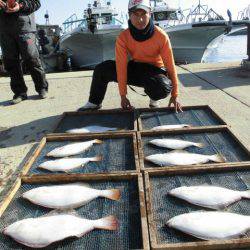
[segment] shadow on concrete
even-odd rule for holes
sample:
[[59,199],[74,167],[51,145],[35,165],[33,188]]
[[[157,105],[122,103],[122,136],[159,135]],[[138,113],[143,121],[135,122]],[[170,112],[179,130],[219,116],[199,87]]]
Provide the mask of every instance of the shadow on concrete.
[[[185,67],[185,64],[184,66],[180,66],[182,69],[187,70],[187,73],[181,74],[178,75],[180,80],[185,87],[194,87],[201,86],[202,89],[206,90],[210,90],[215,88],[216,87],[222,89],[226,89],[232,87],[239,86],[246,86],[250,84],[250,71],[240,68],[242,67],[225,68],[225,69],[201,71],[202,72],[193,73],[191,69],[189,72],[189,69]],[[202,81],[196,80],[194,81],[194,77],[197,77],[206,82],[208,83],[206,84],[200,82]]]
[[[0,102],[0,106],[7,107],[5,106],[10,106],[14,105],[12,103],[12,99],[6,101]],[[36,95],[34,95],[28,96],[28,99],[24,101],[35,100],[41,100],[41,99],[37,93]],[[52,97],[47,98],[49,99],[54,99],[53,95]]]
[[58,116],[53,116],[40,119],[24,124],[14,127],[9,128],[1,127],[0,128],[0,149],[2,148],[6,148],[40,141],[42,137],[49,133],[52,133],[60,119],[61,115],[56,115]]

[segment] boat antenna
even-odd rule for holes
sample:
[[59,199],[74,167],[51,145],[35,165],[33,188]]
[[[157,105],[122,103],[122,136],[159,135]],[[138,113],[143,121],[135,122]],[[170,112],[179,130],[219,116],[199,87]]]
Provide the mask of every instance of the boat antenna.
[[49,23],[49,17],[48,10],[46,10],[46,14],[44,16],[46,20],[46,23],[44,24],[49,25],[50,21]]

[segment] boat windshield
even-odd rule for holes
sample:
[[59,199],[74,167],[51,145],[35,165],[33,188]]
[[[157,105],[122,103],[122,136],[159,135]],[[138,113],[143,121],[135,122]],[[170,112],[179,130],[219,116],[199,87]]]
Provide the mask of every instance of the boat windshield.
[[157,12],[154,12],[153,17],[154,15],[154,20],[157,21],[172,20],[178,20],[177,13],[176,11],[161,11]]
[[108,24],[112,23],[112,14],[110,13],[102,13],[101,16],[102,20],[102,24]]

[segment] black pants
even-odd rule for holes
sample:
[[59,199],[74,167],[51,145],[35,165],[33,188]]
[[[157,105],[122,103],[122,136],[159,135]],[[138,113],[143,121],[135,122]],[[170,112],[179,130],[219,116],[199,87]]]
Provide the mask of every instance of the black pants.
[[20,55],[30,73],[32,78],[35,85],[35,89],[39,94],[42,89],[48,90],[48,83],[46,80],[44,71],[39,57],[39,53],[36,46],[34,33],[17,34],[7,33],[0,33],[0,39],[3,57],[3,60],[5,68],[9,74],[11,79],[11,89],[16,96],[27,92],[27,88],[24,81],[20,57]]
[[[131,61],[128,63],[127,76],[127,80],[128,84],[134,86],[143,87],[145,92],[151,99],[156,100],[162,99],[168,96],[172,89],[172,85],[170,80],[166,75],[166,71],[162,69],[150,64]],[[108,83],[113,81],[117,83],[117,79],[116,66],[115,61],[109,60],[96,66],[93,75],[93,80],[92,80],[90,93],[89,102],[96,104],[101,104],[104,98],[107,89]]]

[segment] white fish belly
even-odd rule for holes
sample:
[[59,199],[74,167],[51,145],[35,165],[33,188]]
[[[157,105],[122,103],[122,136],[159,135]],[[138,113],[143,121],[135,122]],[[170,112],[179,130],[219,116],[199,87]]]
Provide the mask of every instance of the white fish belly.
[[16,222],[9,226],[4,230],[4,233],[10,236],[20,243],[24,244],[24,245],[36,248],[41,248],[49,245],[54,242],[59,241],[72,236],[77,236],[79,237],[85,234],[94,229],[94,222],[89,220],[84,219],[71,215],[57,215],[53,216],[26,219]]
[[174,124],[172,125],[163,125],[154,127],[150,130],[160,130],[173,129],[177,129],[186,127],[190,127],[190,125],[186,124]]
[[241,199],[242,197],[242,192],[238,191],[236,191],[225,188],[213,186],[191,186],[189,187],[183,186],[174,189],[169,192],[169,194],[176,197],[187,201],[188,202],[199,206],[206,207],[214,209],[220,209],[224,208],[233,203]]
[[92,132],[92,133],[96,132],[96,133],[100,132],[113,131],[117,130],[117,128],[108,127],[98,126],[85,126],[87,127],[79,128],[71,129],[66,132],[71,133],[87,133]]
[[151,141],[150,142],[150,143],[155,145],[161,147],[172,149],[183,149],[191,146],[195,146],[197,144],[192,142],[182,140],[168,139],[156,139]]
[[209,156],[203,155],[187,153],[171,152],[170,153],[162,154],[157,154],[146,157],[146,159],[156,164],[161,166],[174,165],[191,165],[196,164],[205,163],[209,161]]
[[81,153],[85,151],[91,147],[93,145],[94,141],[93,139],[93,141],[89,141],[85,142],[77,143],[70,144],[62,147],[56,148],[47,154],[47,156],[58,157],[65,157],[73,155],[76,155]]
[[23,197],[29,200],[33,203],[37,204],[41,206],[57,209],[63,209],[76,208],[81,206],[89,202],[97,197],[102,194],[102,190],[91,189],[80,184],[69,184],[65,185],[48,186],[35,188],[24,193]]
[[250,228],[250,216],[245,216],[237,214],[232,213],[220,212],[194,212],[192,213],[183,214],[170,219],[167,223],[167,225],[183,232],[204,240],[221,239],[226,239],[237,238],[248,231]]
[[91,158],[72,158],[70,159],[62,159],[50,161],[43,162],[39,167],[42,168],[52,171],[68,171],[73,169],[78,168],[86,164],[90,161]]

